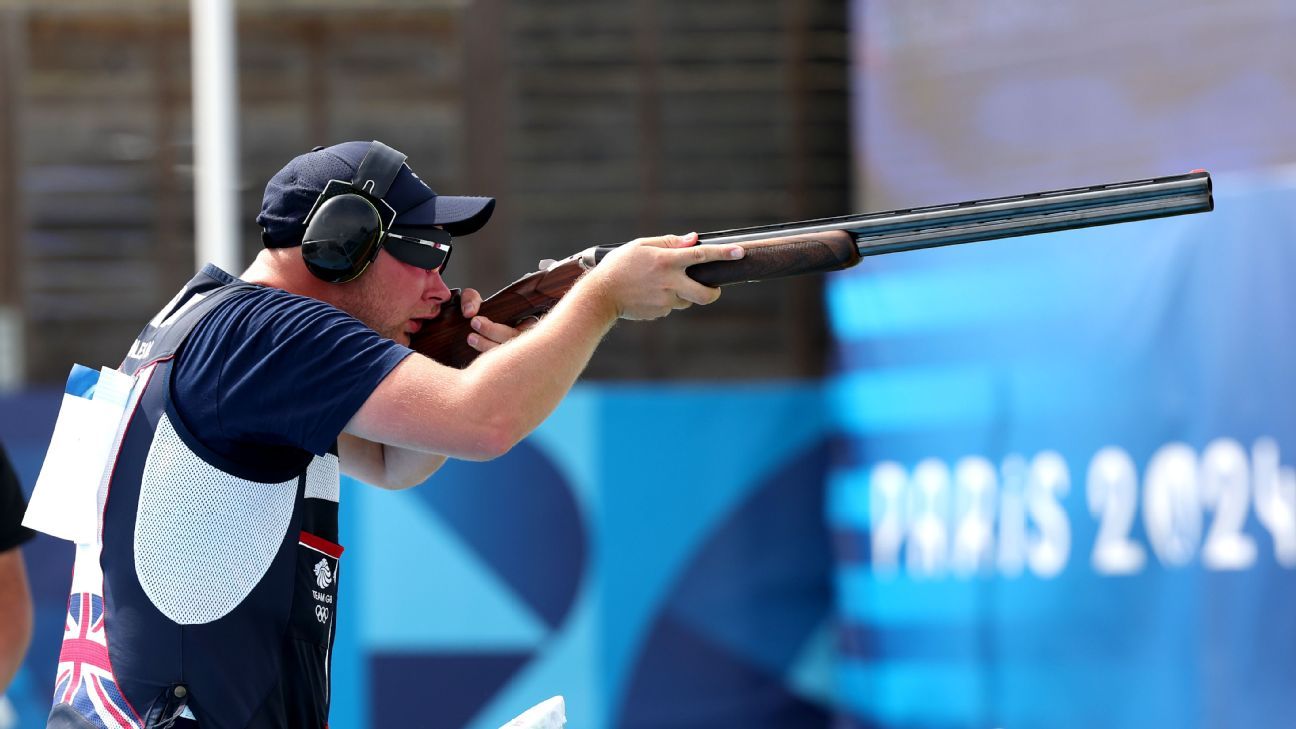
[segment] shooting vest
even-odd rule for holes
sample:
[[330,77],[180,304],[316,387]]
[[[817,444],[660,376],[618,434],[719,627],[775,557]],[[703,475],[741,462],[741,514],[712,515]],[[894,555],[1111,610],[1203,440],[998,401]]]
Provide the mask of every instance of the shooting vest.
[[202,729],[323,729],[329,706],[329,657],[334,632],[339,556],[337,528],[339,471],[336,449],[321,457],[299,450],[254,466],[233,462],[206,449],[186,428],[172,403],[170,379],[175,358],[194,326],[223,302],[256,289],[209,264],[144,328],[121,369],[136,379],[101,504],[100,543],[78,546],[50,727],[115,727],[134,729],[169,726],[178,717],[194,717]]

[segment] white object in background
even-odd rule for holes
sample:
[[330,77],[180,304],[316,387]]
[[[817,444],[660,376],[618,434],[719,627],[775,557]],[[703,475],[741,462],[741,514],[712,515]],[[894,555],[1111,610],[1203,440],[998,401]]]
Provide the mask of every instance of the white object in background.
[[99,506],[98,494],[116,442],[117,433],[130,398],[134,378],[112,369],[102,368],[91,398],[65,392],[48,450],[22,522],[24,526],[79,544],[92,544],[98,541]]
[[12,307],[0,306],[0,392],[17,388],[23,379],[23,364],[24,360],[22,328],[22,322],[16,309]]
[[239,167],[237,53],[237,3],[233,0],[190,0],[190,19],[192,59],[191,65],[194,154],[195,253],[198,266],[210,261],[228,271],[240,271],[239,224]]
[[10,701],[4,695],[0,695],[0,729],[15,729],[17,726],[18,717]]
[[538,704],[504,725],[499,729],[562,729],[566,724],[565,709],[565,702],[562,696],[556,696]]

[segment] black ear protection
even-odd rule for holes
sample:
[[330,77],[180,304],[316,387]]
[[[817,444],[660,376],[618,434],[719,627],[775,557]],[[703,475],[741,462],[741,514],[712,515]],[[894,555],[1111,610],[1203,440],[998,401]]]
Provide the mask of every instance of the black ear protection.
[[308,270],[318,278],[333,283],[344,283],[360,276],[375,258],[388,235],[396,213],[383,199],[396,178],[407,157],[403,153],[374,140],[351,181],[330,180],[315,202],[306,218],[306,228],[302,244],[302,255]]

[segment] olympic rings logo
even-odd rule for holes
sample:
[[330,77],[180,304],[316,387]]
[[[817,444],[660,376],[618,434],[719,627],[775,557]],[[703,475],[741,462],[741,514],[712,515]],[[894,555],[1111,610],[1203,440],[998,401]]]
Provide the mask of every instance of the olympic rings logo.
[[315,614],[319,623],[326,623],[329,618],[329,608],[322,605],[315,605]]

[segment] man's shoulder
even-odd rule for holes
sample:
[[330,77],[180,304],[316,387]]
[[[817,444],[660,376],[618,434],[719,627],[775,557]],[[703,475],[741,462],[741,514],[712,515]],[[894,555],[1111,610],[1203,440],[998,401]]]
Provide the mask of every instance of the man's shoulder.
[[325,301],[270,286],[247,286],[229,296],[215,307],[195,327],[194,336],[208,338],[214,335],[217,341],[232,343],[225,337],[234,336],[239,339],[258,338],[273,339],[287,335],[300,339],[310,339],[313,335],[326,336],[326,330],[336,327],[364,326],[359,320]]
[[232,293],[206,313],[177,354],[171,373],[171,398],[194,438],[227,459],[239,461],[250,450],[286,447],[324,454],[378,383],[409,350],[378,333],[354,317],[324,301],[273,287],[248,286],[246,290]]
[[317,311],[321,313],[333,313],[350,316],[325,301],[272,286],[260,285],[245,285],[231,295],[224,305],[244,309],[254,314],[259,313],[269,316],[278,315],[286,311]]

